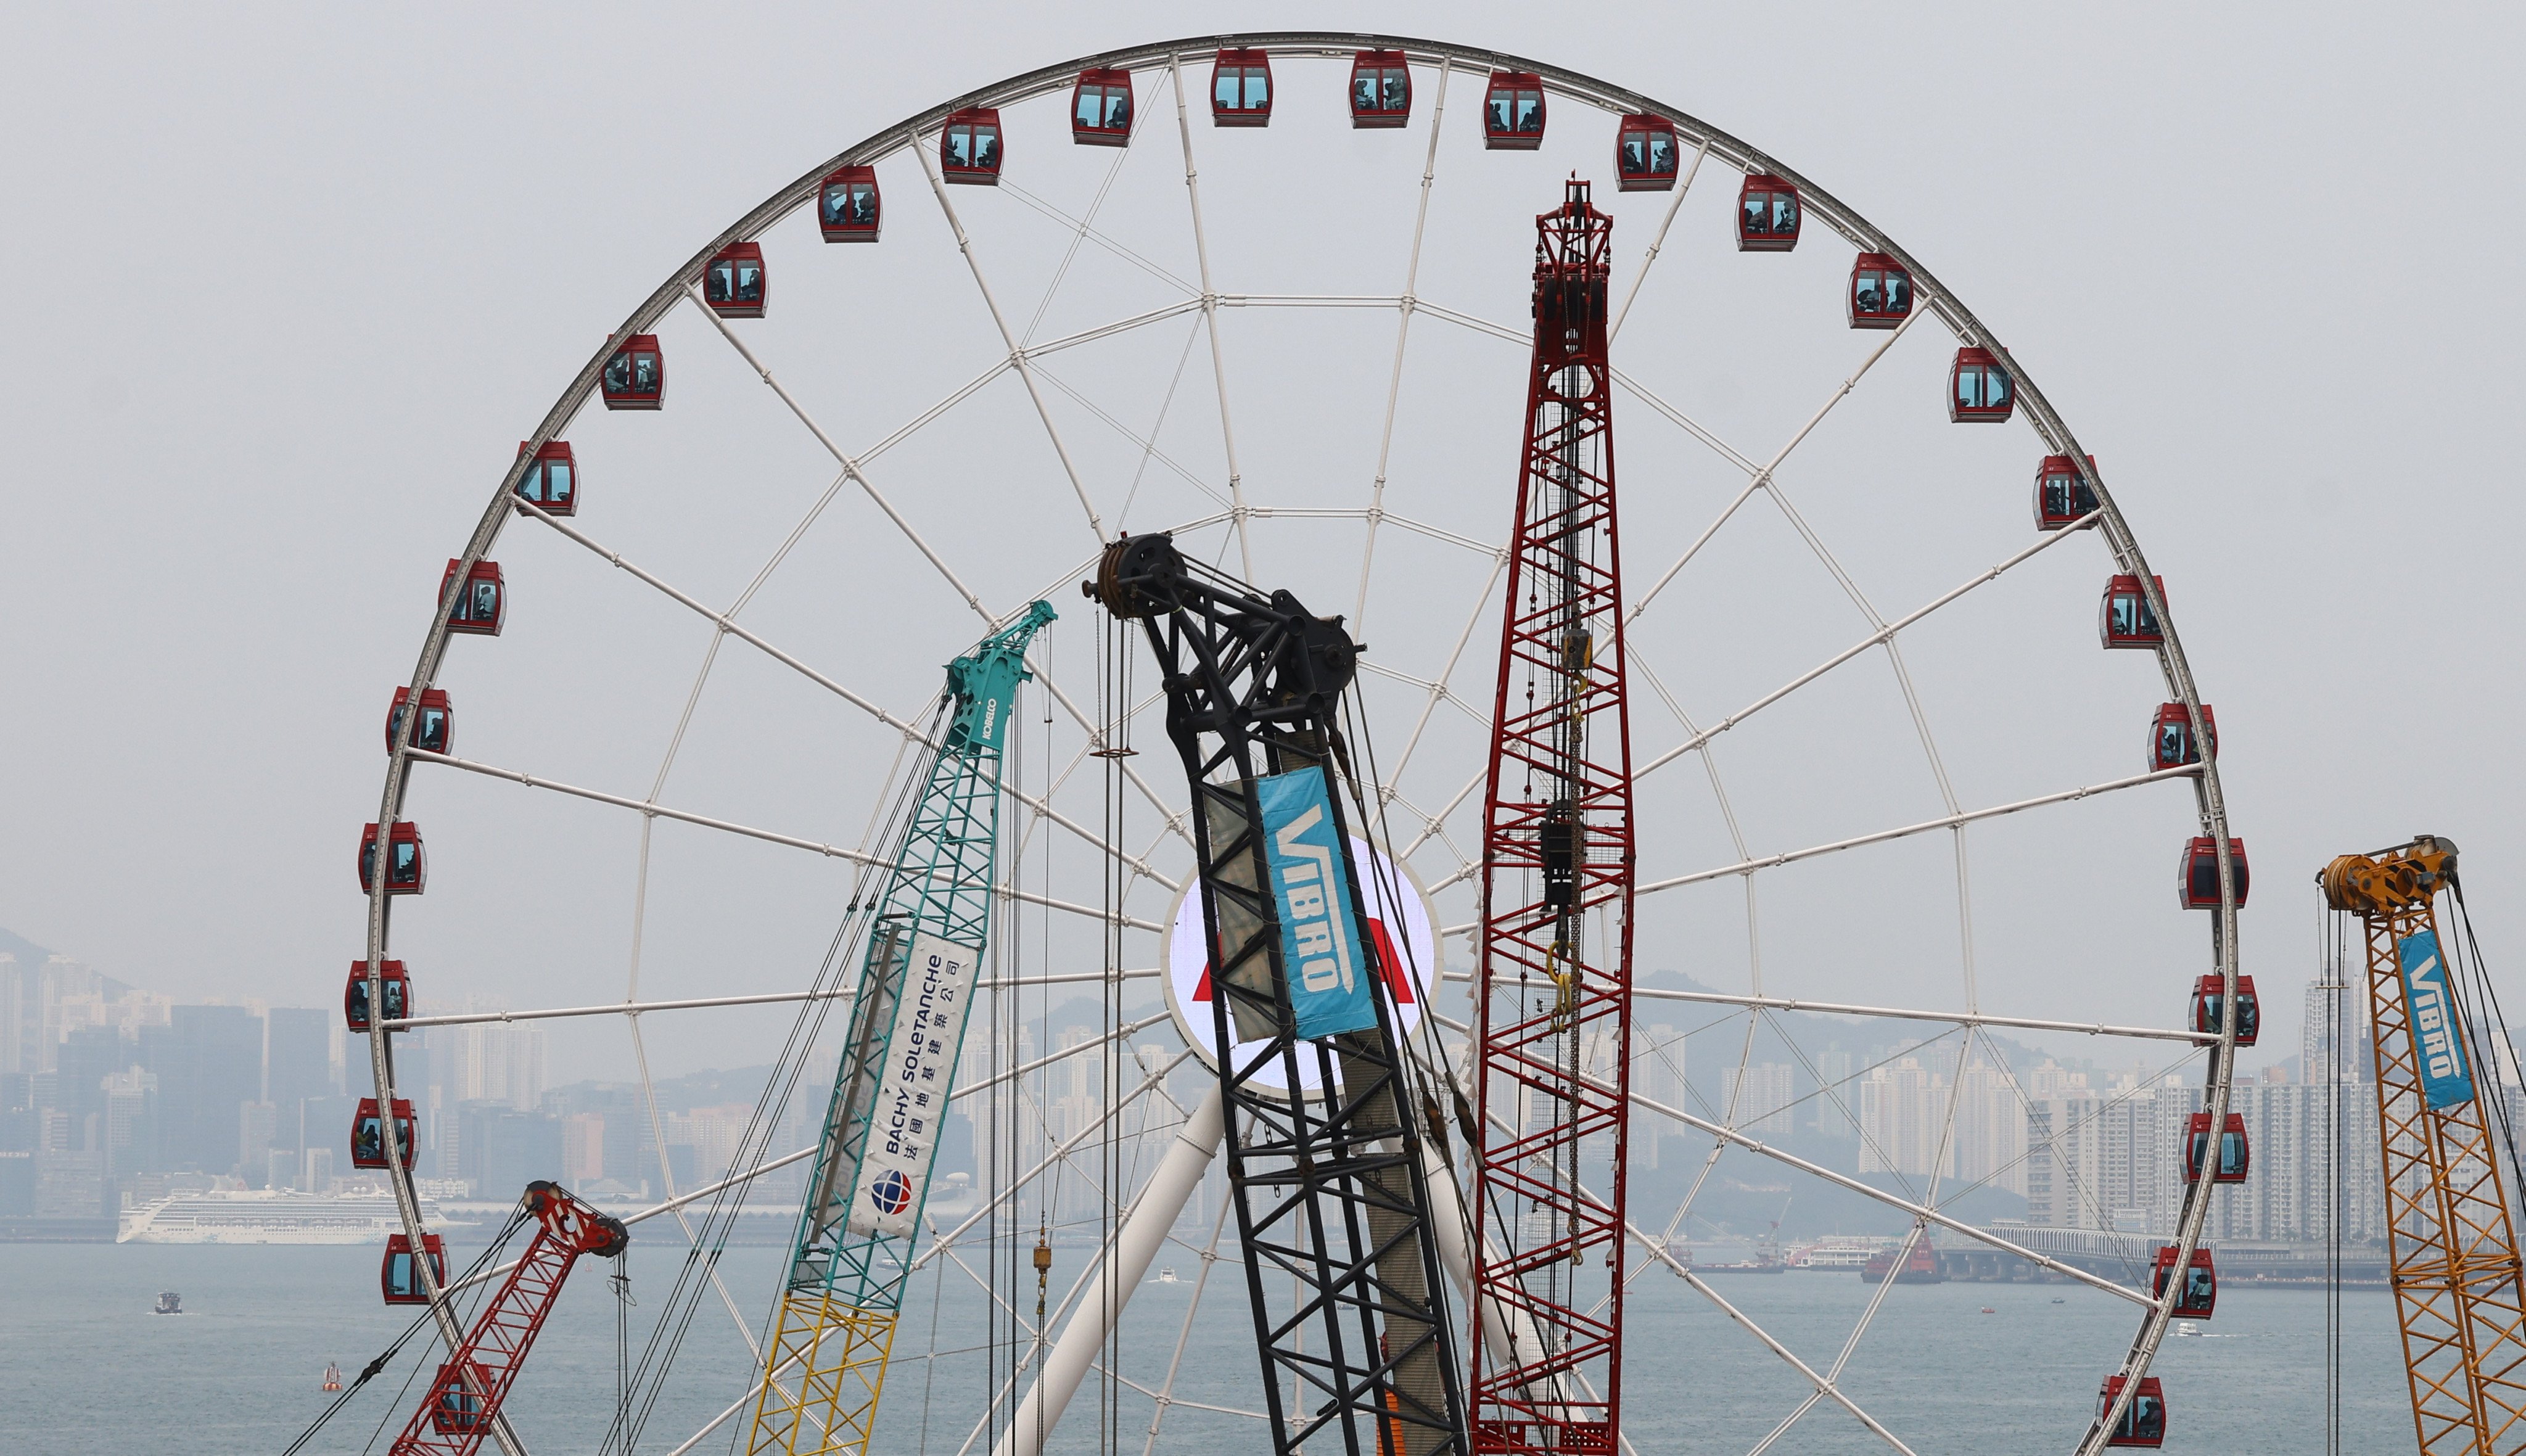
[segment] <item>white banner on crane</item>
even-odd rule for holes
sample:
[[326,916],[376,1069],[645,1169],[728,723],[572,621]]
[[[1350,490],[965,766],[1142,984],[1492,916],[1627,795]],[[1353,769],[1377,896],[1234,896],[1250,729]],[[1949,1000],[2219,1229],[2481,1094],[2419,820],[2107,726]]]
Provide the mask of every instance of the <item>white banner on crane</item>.
[[847,1222],[850,1232],[866,1235],[911,1236],[923,1201],[944,1121],[955,1063],[965,1029],[976,969],[976,952],[925,931],[914,938],[871,1112],[871,1121]]

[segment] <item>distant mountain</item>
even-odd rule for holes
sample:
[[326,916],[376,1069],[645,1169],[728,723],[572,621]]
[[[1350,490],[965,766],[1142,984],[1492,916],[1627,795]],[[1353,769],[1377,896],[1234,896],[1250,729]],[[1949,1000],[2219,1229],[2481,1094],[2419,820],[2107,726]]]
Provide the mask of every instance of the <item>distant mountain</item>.
[[0,928],[0,954],[14,955],[22,968],[41,967],[56,953],[49,949],[35,944],[4,928]]

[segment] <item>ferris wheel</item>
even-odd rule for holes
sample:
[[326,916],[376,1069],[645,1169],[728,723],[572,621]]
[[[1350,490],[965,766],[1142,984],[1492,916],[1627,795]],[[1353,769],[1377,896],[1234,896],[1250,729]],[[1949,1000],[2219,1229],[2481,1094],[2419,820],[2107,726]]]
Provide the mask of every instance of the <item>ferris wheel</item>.
[[[2209,1201],[2246,1156],[2227,1096],[2251,983],[2235,977],[2246,867],[2219,791],[2213,728],[2156,578],[2091,459],[2020,362],[1919,259],[1792,166],[1657,99],[1538,61],[1421,39],[1274,32],[1146,45],[1034,71],[930,108],[818,163],[696,250],[622,322],[530,429],[445,570],[414,672],[393,696],[381,806],[361,846],[369,943],[347,988],[380,1092],[354,1136],[398,1189],[407,1279],[425,1304],[447,1277],[427,1259],[398,1034],[466,1018],[432,1002],[433,975],[552,988],[489,1016],[584,1037],[660,1127],[652,1064],[745,1018],[784,1077],[728,1168],[672,1170],[655,1135],[634,1242],[707,1243],[716,1210],[800,1158],[772,1103],[833,1079],[836,965],[933,733],[941,664],[1051,602],[1010,728],[995,929],[955,1095],[977,1144],[961,1201],[932,1200],[879,1427],[887,1449],[1006,1452],[1252,1440],[1262,1413],[1218,1149],[1186,784],[1161,770],[1161,686],[1101,637],[1077,587],[1117,533],[1161,531],[1217,571],[1342,617],[1357,639],[1373,816],[1355,849],[1393,869],[1368,911],[1425,977],[1395,993],[1464,1075],[1494,667],[1517,479],[1536,222],[1580,178],[1613,221],[1611,355],[1621,448],[1637,843],[1628,1238],[1611,1273],[1633,1290],[1624,1448],[1950,1449],[2151,1444],[2213,1398],[2150,1368],[2171,1321],[2186,1314]],[[2042,1100],[2027,1048],[2078,1035],[2099,1065],[2182,1072],[2199,1099],[2160,1160],[2176,1217],[2099,1266],[1993,1215],[2035,1158],[2021,1116]],[[682,1382],[637,1449],[743,1448],[775,1294],[699,1261],[651,1379]],[[2086,1313],[2010,1345],[2026,1380],[1924,1389],[1922,1359],[1977,1340],[1905,1278],[1948,1259],[2009,1269]],[[1839,1206],[1882,1234],[1877,1275],[1735,1279],[1690,1250],[1751,1240],[1784,1202]],[[2110,1194],[2065,1180],[2055,1222],[2112,1231]],[[1100,996],[1086,1036],[1054,1023]]]

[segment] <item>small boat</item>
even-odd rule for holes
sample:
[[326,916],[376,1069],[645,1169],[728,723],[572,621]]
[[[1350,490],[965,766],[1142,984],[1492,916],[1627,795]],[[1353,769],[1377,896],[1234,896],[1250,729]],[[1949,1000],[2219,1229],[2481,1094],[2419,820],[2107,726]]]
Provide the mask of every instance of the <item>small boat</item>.
[[1177,1271],[1172,1267],[1163,1267],[1160,1271],[1156,1281],[1162,1283],[1176,1283],[1181,1281]]
[[2050,1303],[2056,1305],[2060,1305],[2066,1302],[2064,1298],[2056,1296],[2050,1299]]
[[322,1385],[323,1390],[329,1392],[339,1391],[342,1387],[341,1377],[337,1364],[329,1361],[325,1371]]
[[157,1297],[157,1303],[152,1313],[159,1315],[179,1315],[183,1313],[180,1304],[180,1294],[176,1291],[161,1291]]
[[2202,1334],[2197,1323],[2190,1321],[2176,1321],[2173,1331],[2175,1335],[2181,1337],[2198,1337]]
[[1996,1312],[1996,1308],[1988,1306],[1981,1307],[1980,1313],[1984,1315],[1995,1315]]

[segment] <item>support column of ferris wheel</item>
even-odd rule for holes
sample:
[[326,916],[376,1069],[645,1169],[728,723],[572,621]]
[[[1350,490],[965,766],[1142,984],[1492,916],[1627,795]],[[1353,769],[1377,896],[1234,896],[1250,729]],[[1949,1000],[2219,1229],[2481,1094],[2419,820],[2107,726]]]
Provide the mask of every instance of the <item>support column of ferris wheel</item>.
[[[1534,340],[1485,808],[1473,1073],[1474,1333],[1468,1344],[1474,1450],[1487,1453],[1612,1452],[1619,1432],[1624,1200],[1621,1171],[1627,1134],[1634,834],[1610,408],[1607,309],[1611,218],[1591,207],[1589,182],[1571,179],[1561,207],[1539,217],[1533,297]],[[1609,1190],[1602,1201],[1583,1193],[1583,1182]],[[1584,932],[1593,921],[1605,943],[1591,945]]]

